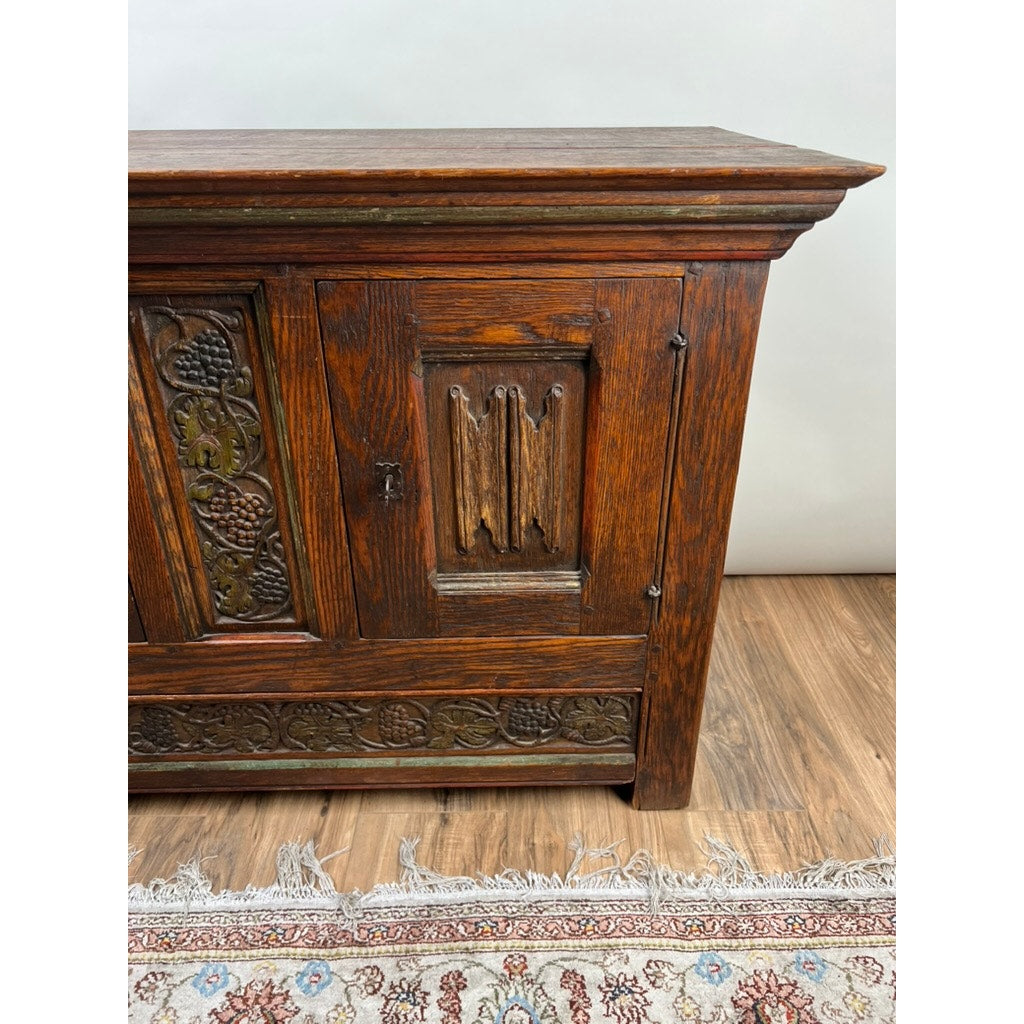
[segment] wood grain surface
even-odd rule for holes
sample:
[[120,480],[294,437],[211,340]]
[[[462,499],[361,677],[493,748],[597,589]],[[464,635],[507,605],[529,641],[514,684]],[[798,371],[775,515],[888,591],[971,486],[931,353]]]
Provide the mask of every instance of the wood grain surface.
[[847,191],[883,173],[881,166],[710,128],[657,128],[653,129],[598,129],[403,131],[239,131],[130,133],[129,164],[130,257],[134,264],[228,261],[349,262],[360,258],[411,261],[442,259],[496,260],[658,258],[766,259],[781,256],[801,232],[833,213]]
[[129,430],[128,435],[128,513],[129,535],[128,553],[129,573],[135,596],[146,611],[139,614],[150,642],[178,642],[192,639],[200,633],[200,610],[190,581],[189,564],[173,512],[152,422],[146,402],[133,347],[128,345]]
[[753,186],[784,182],[791,187],[853,187],[883,172],[880,166],[708,127],[651,128],[271,131],[142,131],[129,133],[130,184],[136,192],[158,192],[169,184],[179,193],[195,181],[198,191],[229,191],[234,187],[280,182],[287,191],[300,191],[327,178],[369,184],[402,180],[403,186],[465,188],[469,182],[514,179],[521,182],[595,181],[598,188],[614,184],[632,186],[681,182],[691,186],[709,182]]
[[638,748],[638,768],[633,800],[636,807],[649,809],[685,806],[689,796],[720,583],[722,576],[757,331],[768,270],[768,263],[695,263],[686,275],[680,324],[683,336],[688,339],[685,374],[663,555],[665,564],[658,622],[652,630]]
[[133,591],[129,581],[128,588],[128,643],[135,643],[146,642],[146,637],[145,628],[139,615]]
[[201,643],[149,644],[134,647],[129,651],[130,695],[246,695],[260,693],[289,694],[335,692],[346,696],[404,690],[419,693],[453,690],[472,692],[536,689],[641,689],[647,645],[643,637],[473,637],[390,640],[363,640],[347,645],[316,641],[297,633],[286,639],[281,634],[244,640],[206,640]]
[[[135,440],[130,429],[128,436],[128,509],[129,533],[128,558],[129,584],[129,641],[137,642],[146,637],[155,642],[181,642],[188,638],[183,627],[175,581],[167,566],[168,557],[161,542],[156,518],[148,497],[146,479]],[[135,589],[146,610],[147,624],[142,623],[136,604]],[[131,618],[133,613],[139,621],[134,636],[132,632]]]
[[295,264],[331,264],[335,269],[352,265],[387,262],[400,264],[405,268],[420,263],[537,262],[550,259],[577,262],[608,261],[719,259],[773,259],[783,256],[799,235],[813,226],[814,220],[802,209],[797,217],[780,221],[765,216],[764,210],[751,210],[747,222],[680,224],[601,224],[477,226],[465,225],[411,226],[401,230],[387,226],[322,226],[314,230],[302,225],[274,226],[272,230],[254,224],[248,227],[208,225],[190,222],[133,228],[129,237],[129,259],[132,266],[183,263],[196,267],[206,264],[263,264],[272,262]]
[[129,800],[129,836],[142,851],[129,870],[133,881],[172,873],[178,863],[200,853],[216,888],[271,883],[275,854],[281,841],[314,839],[321,854],[348,849],[326,866],[339,889],[363,888],[398,878],[397,845],[405,836],[420,836],[420,861],[446,873],[497,872],[506,866],[563,872],[571,860],[565,843],[579,831],[595,846],[623,838],[623,852],[645,847],[660,861],[681,869],[704,866],[699,844],[706,833],[732,841],[759,869],[779,870],[828,855],[855,858],[869,854],[873,836],[895,837],[895,586],[890,576],[728,577],[723,583],[691,804],[686,810],[634,812],[620,791],[607,787],[442,789],[139,796]]
[[[432,496],[429,477],[422,380],[410,372],[415,358],[414,286],[404,282],[321,282],[317,289],[336,440],[343,484],[361,635],[365,637],[410,637],[435,635],[438,619],[435,593],[430,583],[430,573],[436,563]],[[386,500],[381,487],[385,466],[397,466],[404,477],[400,500]]]
[[268,319],[268,360],[273,367],[267,381],[278,390],[274,397],[287,426],[283,433],[286,462],[294,477],[295,494],[291,514],[294,521],[302,524],[302,542],[297,547],[309,591],[307,603],[311,609],[311,632],[325,639],[352,639],[358,635],[355,599],[349,568],[349,554],[337,457],[333,444],[329,401],[323,353],[319,335],[314,284],[309,280],[289,276],[265,279],[261,293],[263,315]]

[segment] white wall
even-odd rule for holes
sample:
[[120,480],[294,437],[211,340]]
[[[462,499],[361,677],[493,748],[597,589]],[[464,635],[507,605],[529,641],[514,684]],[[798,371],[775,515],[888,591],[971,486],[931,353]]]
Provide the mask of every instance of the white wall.
[[[894,163],[896,82],[894,7],[890,0],[731,0],[620,2],[601,0],[288,0],[131,0],[129,46],[130,128],[607,126],[707,124],[873,162]],[[895,199],[898,167],[850,195],[832,219],[819,224],[773,267],[763,315],[727,564],[727,572],[890,571],[894,568]]]

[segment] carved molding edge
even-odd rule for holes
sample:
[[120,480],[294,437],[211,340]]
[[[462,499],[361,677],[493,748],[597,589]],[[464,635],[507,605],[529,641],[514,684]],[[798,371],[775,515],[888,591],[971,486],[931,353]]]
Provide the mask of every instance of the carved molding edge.
[[639,700],[635,694],[595,696],[410,699],[373,698],[341,701],[257,701],[178,704],[146,703],[129,705],[128,755],[305,752],[348,752],[413,750],[446,751],[462,749],[561,747],[607,747],[633,749]]
[[815,203],[787,202],[783,194],[777,202],[730,204],[715,203],[655,204],[563,205],[415,206],[329,206],[301,207],[251,206],[147,206],[137,200],[129,208],[129,227],[152,227],[186,225],[223,226],[337,226],[408,225],[425,226],[455,224],[482,226],[508,224],[549,224],[710,223],[743,224],[812,223],[829,217],[839,205],[839,198]]

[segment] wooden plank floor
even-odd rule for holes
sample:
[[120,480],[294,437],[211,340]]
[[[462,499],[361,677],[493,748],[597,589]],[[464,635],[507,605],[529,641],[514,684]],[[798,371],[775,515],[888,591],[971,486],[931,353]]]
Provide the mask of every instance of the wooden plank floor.
[[681,811],[634,812],[618,792],[601,787],[138,796],[129,799],[129,838],[142,852],[129,870],[132,881],[168,875],[182,861],[200,852],[216,889],[272,882],[275,852],[282,841],[314,839],[320,854],[350,848],[327,866],[339,889],[365,888],[398,878],[397,848],[403,836],[420,836],[419,860],[445,874],[494,873],[507,866],[562,872],[570,860],[565,843],[579,831],[595,846],[624,838],[623,852],[645,847],[660,861],[684,870],[704,866],[698,845],[705,833],[731,841],[762,870],[782,869],[827,855],[855,858],[871,854],[871,838],[884,833],[895,843],[895,579],[890,576],[729,577],[724,581],[691,806]]

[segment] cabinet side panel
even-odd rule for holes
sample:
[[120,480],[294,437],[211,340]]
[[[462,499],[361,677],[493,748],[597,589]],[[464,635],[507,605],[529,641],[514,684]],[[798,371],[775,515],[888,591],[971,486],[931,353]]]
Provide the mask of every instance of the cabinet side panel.
[[672,279],[601,280],[597,285],[598,326],[592,355],[588,393],[584,520],[584,565],[590,574],[583,588],[581,634],[647,633],[651,606],[645,590],[654,581],[659,513],[664,476],[665,443],[672,393],[675,352],[670,342],[678,327],[682,282]]
[[665,547],[666,558],[659,620],[651,635],[640,727],[634,805],[643,809],[679,807],[688,802],[725,553],[760,312],[769,264],[763,263],[707,263],[693,267],[686,277],[681,325],[689,343]]

